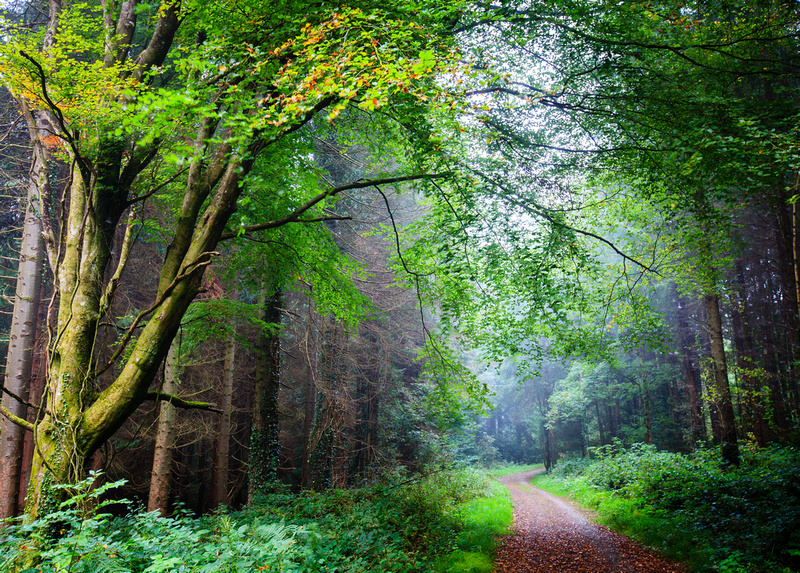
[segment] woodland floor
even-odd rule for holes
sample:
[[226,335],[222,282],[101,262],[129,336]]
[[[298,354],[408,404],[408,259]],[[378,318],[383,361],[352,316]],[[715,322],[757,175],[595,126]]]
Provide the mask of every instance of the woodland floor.
[[540,469],[501,477],[499,481],[509,489],[514,505],[514,533],[505,538],[497,552],[496,573],[502,573],[675,573],[683,573],[684,569],[627,538],[589,520],[590,513],[531,485],[530,478],[544,470]]

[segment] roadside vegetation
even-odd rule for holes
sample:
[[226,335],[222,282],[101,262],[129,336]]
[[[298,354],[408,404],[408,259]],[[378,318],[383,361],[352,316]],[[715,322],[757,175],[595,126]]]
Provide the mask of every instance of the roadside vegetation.
[[796,448],[774,447],[766,449],[742,448],[741,466],[734,467],[721,464],[718,450],[701,449],[689,455],[655,450],[654,445],[634,444],[626,450],[616,444],[591,449],[592,458],[563,458],[550,475],[538,475],[534,485],[557,495],[566,495],[596,511],[602,523],[686,564],[695,572],[713,571],[730,573],[763,572],[789,573],[800,570],[800,455]]
[[537,469],[545,467],[541,464],[520,464],[508,463],[506,464],[499,464],[491,468],[490,473],[496,477],[500,477],[513,474]]
[[496,536],[504,532],[511,523],[511,502],[504,488],[484,472],[468,470],[440,470],[421,477],[398,474],[386,484],[367,488],[296,494],[276,493],[261,497],[249,510],[235,512],[219,511],[200,518],[183,511],[166,518],[134,508],[124,517],[111,516],[125,509],[116,501],[101,501],[119,482],[91,490],[91,479],[84,481],[63,506],[28,525],[5,525],[0,538],[0,571],[94,573],[98,571],[135,573],[271,571],[290,572],[380,572],[433,571],[475,573],[490,572]]

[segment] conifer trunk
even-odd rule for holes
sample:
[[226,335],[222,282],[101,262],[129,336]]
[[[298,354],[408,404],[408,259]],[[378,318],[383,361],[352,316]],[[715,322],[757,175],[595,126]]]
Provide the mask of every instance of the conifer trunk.
[[211,493],[211,508],[230,505],[229,492],[229,466],[231,427],[233,386],[235,370],[235,362],[236,344],[234,336],[230,334],[227,339],[226,344],[223,371],[220,406],[221,410],[214,469],[213,489]]
[[727,365],[722,334],[722,327],[718,296],[714,294],[706,294],[704,298],[708,323],[714,378],[714,400],[718,414],[720,427],[723,459],[728,463],[738,466],[739,460],[738,444],[734,413],[728,377]]
[[[177,418],[176,408],[171,402],[165,401],[160,403],[157,434],[155,442],[155,449],[150,483],[147,512],[158,511],[162,517],[167,515],[169,494],[170,476],[172,464],[174,440],[174,425]],[[171,395],[175,394],[178,378],[178,369],[179,342],[176,337],[171,346],[165,362],[164,373],[164,378],[161,391]]]
[[248,493],[248,504],[252,504],[255,496],[259,493],[268,491],[269,487],[277,481],[278,456],[280,447],[279,440],[278,400],[280,383],[280,333],[277,328],[281,321],[280,308],[282,301],[282,291],[278,288],[271,295],[263,290],[261,296],[262,318],[265,323],[275,325],[275,329],[267,333],[262,330],[259,334],[257,347],[252,430],[250,442]]
[[307,371],[305,404],[303,432],[302,468],[301,483],[303,488],[311,488],[311,474],[310,459],[313,452],[311,441],[316,409],[317,388],[315,380],[316,372],[316,354],[315,339],[313,333],[311,299],[309,295],[308,304],[308,320],[305,344],[306,365]]
[[696,361],[690,332],[687,323],[684,299],[677,297],[677,324],[679,341],[681,353],[681,368],[685,380],[690,412],[691,436],[691,441],[690,445],[694,447],[698,441],[707,440],[702,408],[702,397],[701,387],[698,381],[696,369],[694,365]]

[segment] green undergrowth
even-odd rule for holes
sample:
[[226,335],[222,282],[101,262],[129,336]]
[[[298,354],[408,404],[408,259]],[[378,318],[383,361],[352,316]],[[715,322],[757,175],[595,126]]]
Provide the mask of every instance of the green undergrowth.
[[652,446],[637,444],[626,450],[616,445],[595,450],[596,460],[563,460],[552,474],[537,476],[535,485],[557,495],[568,496],[597,512],[602,523],[664,553],[672,558],[682,562],[695,572],[756,573],[791,573],[800,570],[800,452],[793,448],[742,449],[742,464],[737,468],[723,466],[716,451],[704,450],[688,455],[658,451]]
[[511,520],[511,503],[505,490],[485,472],[467,471],[437,471],[424,476],[397,475],[387,483],[367,488],[264,496],[250,509],[238,512],[220,512],[200,518],[180,513],[167,519],[141,510],[133,510],[125,517],[111,517],[98,498],[116,483],[92,491],[88,481],[58,510],[28,525],[7,523],[0,531],[0,571],[93,573],[224,572],[256,571],[360,573],[434,571],[479,573],[491,571],[491,558],[496,536],[504,532]]
[[508,533],[513,517],[513,506],[507,489],[495,480],[486,480],[486,489],[481,496],[466,502],[459,509],[459,518],[461,525],[461,530],[456,541],[456,549],[436,561],[435,570],[444,573],[490,573],[493,569],[493,557],[499,537]]

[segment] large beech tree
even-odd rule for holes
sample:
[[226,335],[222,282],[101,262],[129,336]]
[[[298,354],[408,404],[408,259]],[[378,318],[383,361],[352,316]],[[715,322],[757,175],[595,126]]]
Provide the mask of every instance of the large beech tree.
[[[36,445],[26,512],[33,517],[48,505],[52,483],[73,483],[82,477],[86,459],[149,397],[148,389],[166,355],[188,305],[201,290],[204,270],[215,259],[218,242],[262,229],[320,221],[333,216],[323,209],[342,190],[441,178],[423,118],[437,94],[431,78],[450,65],[449,49],[437,31],[449,14],[434,3],[329,3],[247,0],[212,2],[173,0],[154,4],[134,0],[75,3],[50,0],[46,36],[12,28],[13,40],[4,45],[2,78],[21,104],[30,108],[31,134],[70,168],[67,188],[42,193],[42,223],[56,291],[57,319],[50,325],[46,390],[40,417],[33,424],[15,419],[33,432]],[[280,162],[303,132],[347,114],[347,108],[378,118],[416,143],[408,148],[409,159],[391,172],[333,187],[320,182],[315,188],[262,189],[251,173],[257,162]],[[134,240],[142,230],[146,201],[160,206],[159,231],[166,234],[167,245],[151,306],[140,311],[110,349],[103,346],[104,325]],[[257,194],[265,204],[288,192],[292,199],[269,220],[230,222],[238,207]],[[53,127],[44,136],[39,132],[45,122]]]

